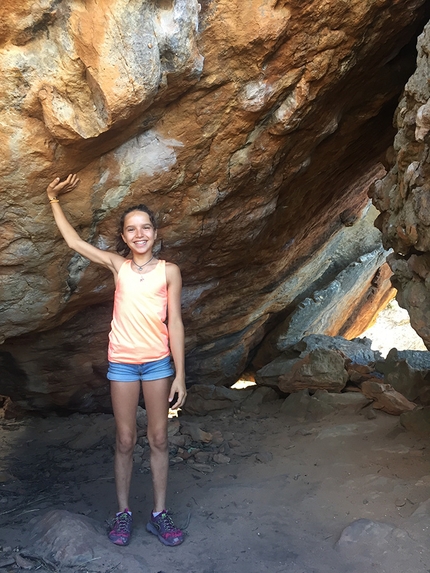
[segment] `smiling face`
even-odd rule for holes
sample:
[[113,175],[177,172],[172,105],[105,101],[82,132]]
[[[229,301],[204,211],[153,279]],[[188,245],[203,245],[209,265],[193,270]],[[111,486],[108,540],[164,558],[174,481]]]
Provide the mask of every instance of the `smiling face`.
[[146,212],[138,211],[137,210],[129,213],[125,216],[122,237],[124,241],[130,249],[133,255],[139,255],[152,254],[152,250],[157,236],[157,232],[154,228],[149,216]]

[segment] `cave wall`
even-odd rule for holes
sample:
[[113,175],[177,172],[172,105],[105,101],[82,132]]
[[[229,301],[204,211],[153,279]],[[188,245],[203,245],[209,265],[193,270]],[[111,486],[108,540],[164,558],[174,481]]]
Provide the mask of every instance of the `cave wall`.
[[418,39],[418,53],[416,70],[407,83],[395,113],[395,123],[397,130],[393,146],[388,155],[391,163],[391,168],[385,177],[376,181],[371,190],[373,201],[380,214],[375,224],[381,229],[385,246],[393,251],[388,260],[393,273],[393,283],[398,290],[397,298],[401,306],[407,309],[411,320],[411,324],[423,340],[426,346],[430,348],[430,188],[429,148],[430,118],[430,91],[429,87],[430,73],[429,59],[430,43],[430,28],[428,24]]
[[[6,1],[0,7],[0,140],[3,153],[0,159],[1,234],[0,255],[0,351],[1,369],[0,390],[30,407],[59,406],[90,409],[105,406],[108,389],[104,377],[113,285],[110,274],[69,251],[56,230],[44,190],[52,177],[78,171],[81,182],[77,190],[61,200],[65,211],[83,237],[104,249],[113,245],[119,213],[136,202],[145,202],[157,212],[160,224],[157,254],[180,265],[184,280],[183,308],[186,333],[187,381],[230,385],[261,349],[260,357],[277,347],[270,334],[294,322],[297,311],[314,292],[321,293],[361,257],[374,257],[356,276],[360,287],[348,298],[345,288],[337,291],[338,312],[337,320],[308,320],[309,327],[325,334],[352,333],[365,328],[392,290],[384,263],[385,252],[367,221],[371,241],[359,240],[362,222],[367,216],[369,186],[385,174],[385,153],[393,138],[392,116],[401,90],[415,67],[415,38],[428,16],[424,1],[370,1],[308,0],[304,2],[204,0],[100,1],[41,0],[16,4]],[[344,257],[340,237],[345,237],[356,246]]]

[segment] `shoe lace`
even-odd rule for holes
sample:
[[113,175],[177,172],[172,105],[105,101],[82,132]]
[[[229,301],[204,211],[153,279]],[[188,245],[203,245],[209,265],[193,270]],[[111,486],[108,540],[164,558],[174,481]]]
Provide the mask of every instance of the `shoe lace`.
[[118,516],[117,517],[115,521],[115,530],[120,533],[127,533],[129,532],[130,524],[130,516],[128,513],[124,512],[125,513],[122,513]]
[[166,532],[174,532],[178,531],[173,522],[173,521],[168,512],[163,512],[159,515],[157,520],[159,524],[161,529]]

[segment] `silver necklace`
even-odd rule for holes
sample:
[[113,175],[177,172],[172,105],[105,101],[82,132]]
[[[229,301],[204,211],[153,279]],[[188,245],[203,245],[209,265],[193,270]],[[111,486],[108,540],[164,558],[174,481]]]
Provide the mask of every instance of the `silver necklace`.
[[[137,268],[139,272],[141,272],[145,266],[149,264],[154,258],[154,256],[152,256],[147,262],[142,265],[138,265],[134,260],[132,257],[132,261]],[[141,283],[144,279],[144,276],[140,276],[140,281]]]

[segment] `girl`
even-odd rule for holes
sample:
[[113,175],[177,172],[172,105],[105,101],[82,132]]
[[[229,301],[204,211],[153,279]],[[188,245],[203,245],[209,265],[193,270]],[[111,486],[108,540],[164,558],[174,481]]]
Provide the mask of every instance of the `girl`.
[[[165,507],[168,467],[167,423],[169,403],[173,409],[183,406],[186,396],[184,361],[184,330],[181,315],[181,292],[182,284],[180,270],[176,265],[155,259],[152,251],[157,235],[156,221],[153,214],[144,204],[129,208],[121,217],[117,248],[118,254],[101,250],[81,239],[64,215],[58,197],[73,190],[79,183],[77,176],[71,174],[62,183],[58,177],[46,188],[57,226],[69,247],[90,260],[107,268],[113,273],[116,287],[108,353],[109,367],[107,376],[111,385],[111,395],[116,427],[115,476],[118,510],[108,535],[110,540],[117,545],[127,545],[131,538],[132,514],[129,508],[129,493],[133,461],[132,457],[136,438],[136,416],[141,384],[148,418],[147,435],[150,447],[150,461],[153,485],[154,507],[146,527],[148,531],[158,536],[159,540],[166,545],[179,545],[184,540],[183,532],[175,527]],[[172,371],[170,353],[174,359],[175,377],[171,383]],[[165,321],[168,313],[168,326]]]

